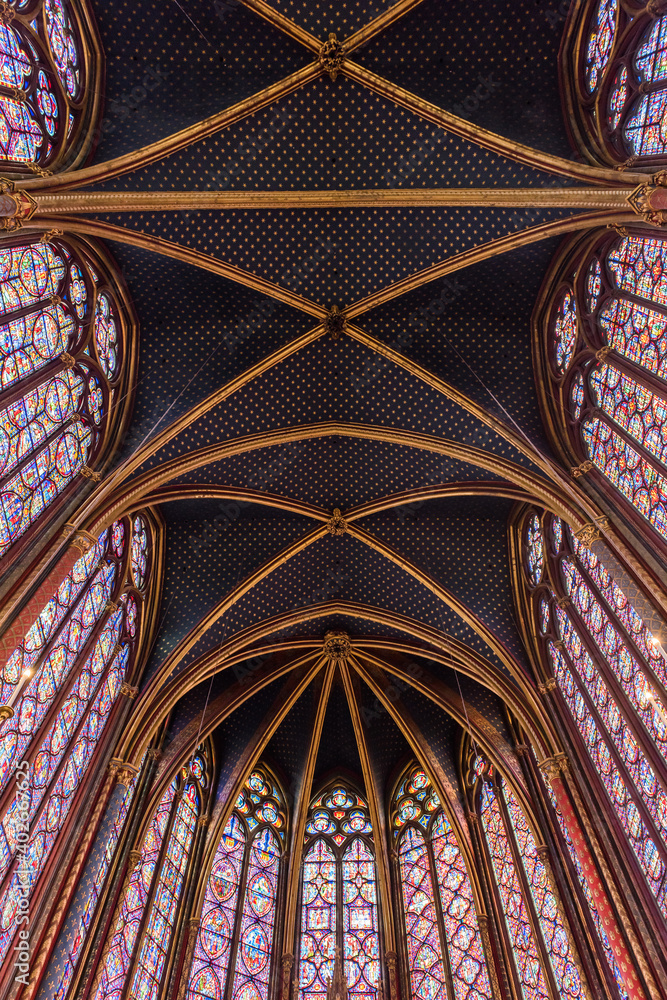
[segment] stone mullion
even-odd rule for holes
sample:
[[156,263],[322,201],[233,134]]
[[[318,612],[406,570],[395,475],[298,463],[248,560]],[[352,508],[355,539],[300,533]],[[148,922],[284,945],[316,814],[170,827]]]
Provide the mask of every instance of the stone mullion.
[[404,906],[402,894],[402,880],[398,852],[392,847],[389,852],[390,858],[392,905],[392,915],[396,921],[395,933],[398,950],[398,970],[402,986],[402,995],[406,998],[412,998],[411,982],[404,913]]
[[[570,911],[577,916],[577,937],[581,936],[582,948],[577,940],[577,953],[585,965],[588,986],[595,985],[596,996],[601,999],[599,978],[602,979],[607,989],[613,992],[617,988],[606,959],[600,957],[599,937],[592,924],[592,918],[577,877],[571,870],[569,852],[559,825],[553,818],[553,813],[549,797],[544,794],[543,783],[536,778],[535,763],[530,747],[517,745],[516,750],[523,760],[523,767],[539,817],[543,829],[554,846],[559,865],[552,867],[558,892],[553,891],[559,905],[564,908],[567,898],[568,914],[562,916],[566,926],[572,929],[572,922],[569,918]],[[597,976],[591,976],[593,964],[598,972]],[[594,962],[589,958],[592,953]]]
[[[544,697],[551,695],[550,715],[554,720],[561,740],[571,758],[579,761],[587,781],[580,791],[573,774],[567,769],[567,783],[562,783],[570,792],[597,863],[588,869],[594,877],[599,866],[604,885],[612,898],[617,917],[640,967],[651,999],[664,1000],[665,995],[657,990],[653,973],[649,967],[640,940],[645,944],[650,954],[651,961],[656,970],[663,966],[654,942],[660,933],[655,918],[657,908],[648,886],[644,890],[645,878],[630,848],[631,859],[620,845],[627,839],[614,811],[609,809],[606,789],[598,787],[599,778],[592,764],[570,712],[560,693],[554,697],[557,687],[554,679],[553,687],[545,686]],[[575,815],[566,797],[562,802],[576,822]],[[579,856],[585,871],[588,858]],[[635,897],[638,892],[642,904],[640,908]],[[559,787],[551,785],[557,793]],[[667,975],[667,963],[663,969]]]
[[[618,706],[621,716],[631,731],[645,757],[650,763],[663,790],[667,793],[667,763],[658,750],[638,713],[614,673],[604,653],[599,649],[574,604],[567,597],[568,603],[566,612],[570,617],[583,646],[590,656],[612,697]],[[618,752],[613,738],[607,726],[603,721],[584,680],[569,653],[567,645],[563,643],[562,653],[567,659],[569,668],[582,694],[590,704],[599,725],[606,734],[614,750]],[[634,780],[630,779],[634,787]]]
[[202,814],[198,817],[195,837],[190,849],[190,855],[188,861],[187,880],[182,897],[177,918],[177,924],[172,934],[171,953],[171,967],[164,970],[163,977],[163,992],[166,997],[181,997],[187,984],[197,931],[192,933],[193,922],[199,927],[199,919],[194,917],[190,911],[196,898],[198,876],[202,873],[201,864],[210,817],[205,811],[202,802]]
[[[468,813],[468,820],[476,855],[480,861],[480,881],[491,905],[490,912],[493,916],[493,935],[492,942],[498,946],[498,956],[503,958],[498,962],[502,976],[502,992],[503,1000],[511,994],[512,1000],[523,1000],[523,992],[519,981],[514,952],[507,929],[503,906],[499,892],[494,869],[480,815],[476,811]],[[492,954],[486,958],[494,959],[496,954]]]
[[[656,846],[663,859],[663,862],[667,868],[667,846],[664,835],[660,833],[652,816],[628,768],[579,675],[571,662],[568,652],[564,648],[563,653],[567,660],[569,669],[579,693],[602,735],[617,768],[623,777],[633,802],[641,814],[644,822],[656,842]],[[596,782],[602,789],[604,806],[607,812],[611,807],[611,819],[623,842],[627,842],[627,835],[621,824],[610,795],[594,768]],[[590,754],[563,694],[556,681],[558,694],[571,717],[579,740],[583,745],[586,756],[590,761]],[[657,905],[654,898],[646,885],[652,905]],[[628,844],[633,860],[637,863],[633,849]],[[646,883],[644,872],[641,872],[642,883]]]
[[551,964],[550,957],[547,950],[532,891],[525,869],[505,799],[503,788],[496,785],[494,789],[497,798],[501,819],[513,859],[515,871],[520,883],[525,906],[528,912],[537,951],[540,959],[546,985],[552,1000],[560,1000],[560,996]]
[[115,928],[126,897],[131,876],[139,863],[142,853],[141,849],[132,847],[143,818],[143,809],[150,790],[160,752],[156,750],[149,750],[147,755],[150,763],[145,772],[139,792],[133,803],[126,832],[121,841],[117,862],[109,883],[104,904],[97,920],[97,927],[89,936],[91,940],[88,955],[73,984],[70,994],[71,1000],[82,1000],[95,993],[108,955]]
[[[627,628],[620,619],[617,613],[589,573],[579,556],[573,550],[572,559],[580,573],[600,603],[623,640],[638,661],[648,681],[657,688],[662,697],[667,705],[667,687],[657,676],[643,653],[638,646]],[[600,654],[605,661],[605,666],[612,675],[615,684],[620,684],[607,662],[606,654],[600,650]],[[631,605],[632,601],[625,594],[613,575],[608,573]],[[577,617],[583,622],[580,613],[576,611]],[[627,695],[623,691],[623,698],[628,699]],[[567,594],[563,593],[563,597],[570,599]],[[585,628],[586,633],[590,634],[589,629]],[[572,608],[576,607],[572,601]],[[636,711],[632,705],[632,711]],[[600,561],[604,567],[604,562]]]
[[[139,927],[127,973],[120,995],[119,1000],[133,1000],[129,992],[132,981],[137,968],[137,961],[146,935],[148,922],[154,905],[157,888],[174,826],[175,820],[184,792],[184,787],[177,789],[172,802],[168,821],[154,868],[150,887],[140,920]],[[142,853],[140,849],[139,860]]]

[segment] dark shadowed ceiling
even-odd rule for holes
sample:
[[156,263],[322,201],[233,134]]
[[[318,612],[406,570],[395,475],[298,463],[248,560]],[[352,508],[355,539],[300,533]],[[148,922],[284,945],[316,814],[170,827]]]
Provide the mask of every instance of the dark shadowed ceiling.
[[[179,431],[143,457],[130,482],[149,473],[157,479],[149,500],[158,506],[166,524],[166,565],[160,627],[143,684],[182,685],[166,744],[197,724],[205,705],[238,685],[252,685],[279,653],[261,654],[262,647],[295,643],[294,657],[320,647],[327,630],[345,631],[357,647],[386,653],[398,670],[413,664],[485,718],[501,740],[508,737],[502,703],[484,682],[484,670],[513,684],[530,671],[515,620],[507,539],[508,519],[520,492],[496,463],[539,475],[533,459],[477,415],[480,408],[549,455],[532,373],[530,316],[547,267],[559,243],[553,238],[491,258],[370,305],[355,318],[355,327],[408,360],[400,365],[349,333],[336,340],[323,333],[294,351],[288,346],[322,323],[317,315],[251,287],[260,277],[322,309],[345,309],[441,261],[513,233],[572,213],[557,209],[388,207],[263,210],[240,207],[224,211],[160,211],[98,215],[99,220],[164,239],[244,270],[250,286],[120,240],[109,243],[126,279],[141,323],[141,357],[133,423],[118,460],[127,460],[179,419]],[[446,132],[351,79],[324,75],[255,113],[158,161],[95,186],[98,191],[254,191],[419,188],[494,188],[550,186],[553,178]],[[313,61],[314,55],[238,0],[98,0],[94,5],[107,59],[105,124],[94,163],[134,151],[253,95]],[[485,4],[424,0],[354,53],[359,65],[461,118],[550,154],[571,157],[559,100],[557,59],[564,21],[536,0],[492,0]],[[273,0],[273,8],[322,41],[332,32],[344,39],[390,8],[389,0]],[[386,791],[414,747],[393,714],[379,710],[374,693],[355,680],[377,788]],[[293,792],[304,769],[318,696],[317,683],[303,692],[273,734],[264,753]],[[314,782],[336,769],[362,774],[346,693],[337,677],[328,700]],[[393,705],[419,727],[453,785],[460,726],[419,689],[404,689]],[[283,680],[273,680],[214,730],[221,757],[229,773],[281,695]],[[198,681],[197,665],[244,636],[256,660]],[[326,530],[334,508],[340,509],[350,529],[339,536]],[[261,374],[243,375],[279,350],[284,355]],[[459,658],[431,658],[449,642],[458,643]],[[231,394],[218,393],[238,377],[243,383]]]

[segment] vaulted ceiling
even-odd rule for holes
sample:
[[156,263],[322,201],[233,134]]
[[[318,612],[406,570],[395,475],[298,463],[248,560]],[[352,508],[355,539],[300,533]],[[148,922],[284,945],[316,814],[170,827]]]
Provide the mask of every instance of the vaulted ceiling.
[[[322,672],[301,689],[296,681],[320,663],[324,635],[333,630],[350,636],[355,660],[333,678],[316,757],[315,782],[336,767],[363,775],[351,704],[360,712],[378,791],[384,794],[402,761],[424,740],[451,785],[464,715],[488,747],[508,740],[501,693],[518,711],[534,685],[514,611],[506,525],[514,504],[550,493],[546,471],[554,462],[540,418],[532,368],[530,316],[558,235],[493,255],[477,248],[536,225],[573,217],[573,209],[411,206],[258,208],[241,202],[235,208],[100,212],[88,216],[90,232],[105,235],[127,282],[140,322],[140,369],[132,428],[122,448],[115,497],[155,505],[166,521],[166,562],[159,630],[137,704],[154,706],[153,722],[170,709],[166,760],[182,756],[204,731],[214,731],[227,779],[262,730],[271,737],[260,749],[294,790],[312,749]],[[261,109],[148,164],[92,185],[103,192],[266,191],[535,188],[568,183],[443,130],[358,78],[317,74]],[[299,27],[321,42],[332,32],[343,40],[391,10],[388,0],[272,0],[273,14],[258,0],[138,0],[94,5],[107,60],[105,127],[92,163],[125,155],[197,123],[297,73],[318,58],[298,41]],[[533,0],[495,0],[482,4],[402,0],[402,15],[368,38],[353,54],[361,69],[483,128],[552,155],[574,159],[561,113],[557,59],[564,21]],[[323,322],[332,306],[348,311],[348,329],[335,340]],[[409,678],[381,704],[376,694],[394,673]],[[153,237],[195,252],[191,255],[158,249]],[[469,266],[439,269],[435,266],[464,254]]]

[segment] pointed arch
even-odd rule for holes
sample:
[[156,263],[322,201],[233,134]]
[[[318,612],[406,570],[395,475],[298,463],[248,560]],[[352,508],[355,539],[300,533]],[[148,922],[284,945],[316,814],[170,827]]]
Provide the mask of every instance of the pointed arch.
[[393,794],[391,826],[399,867],[411,995],[415,998],[426,996],[439,1000],[447,998],[447,981],[451,978],[455,1000],[492,1000],[493,996],[475,906],[471,881],[452,827],[442,809],[440,801],[425,771],[413,761],[402,775]]
[[116,266],[102,247],[70,237],[48,234],[44,237],[20,235],[0,244],[0,532],[0,557],[16,559],[48,520],[52,520],[86,479],[98,479],[129,421],[136,363],[136,319]]
[[[1,122],[0,157],[3,175],[18,178],[49,174],[64,168],[74,168],[86,158],[94,137],[93,131],[100,111],[104,59],[93,17],[86,0],[23,0],[13,6],[0,27],[0,50],[2,54],[2,69],[0,73],[0,118]],[[5,184],[2,191],[13,188]]]
[[337,777],[332,780],[311,800],[305,831],[299,924],[300,928],[296,944],[298,997],[302,1000],[321,1000],[326,996],[328,979],[333,977],[336,953],[341,954],[349,996],[361,1000],[377,1000],[381,976],[380,956],[381,952],[374,839],[368,804],[350,782]]
[[208,879],[189,979],[187,1000],[216,1000],[228,995],[233,1000],[268,1000],[270,977],[275,960],[274,943],[281,857],[286,847],[287,813],[284,795],[270,770],[263,764],[258,764],[246,780],[219,842]]
[[667,72],[664,55],[667,44],[667,19],[662,8],[613,0],[589,0],[581,4],[569,23],[561,54],[561,81],[577,147],[589,161],[605,165],[619,164],[640,169],[665,163],[667,159],[667,136],[660,125],[667,103]]
[[599,231],[566,245],[551,268],[534,316],[535,351],[541,403],[551,437],[576,478],[584,474],[600,495],[665,557],[667,553],[667,450],[664,443],[667,432],[667,294],[663,273],[664,239],[645,227],[637,226],[619,234]]
[[187,878],[193,863],[195,835],[200,816],[204,814],[210,799],[212,780],[212,748],[207,740],[180,770],[164,792],[145,829],[135,866],[132,868],[111,929],[107,948],[92,988],[91,997],[100,1000],[118,996],[129,983],[130,994],[149,1000],[157,1000],[174,958],[170,951]]

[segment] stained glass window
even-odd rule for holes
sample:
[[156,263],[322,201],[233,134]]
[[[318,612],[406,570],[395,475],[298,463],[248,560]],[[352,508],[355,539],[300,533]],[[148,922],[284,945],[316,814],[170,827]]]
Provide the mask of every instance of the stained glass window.
[[611,53],[616,27],[617,4],[618,0],[600,0],[591,25],[586,52],[586,68],[585,73],[588,90],[592,92],[596,90],[609,59]]
[[126,790],[116,817],[106,837],[103,851],[91,876],[90,889],[84,906],[76,922],[73,935],[67,935],[67,954],[64,966],[60,973],[58,986],[50,1000],[64,1000],[71,984],[78,960],[80,956],[103,888],[131,805],[134,797],[141,773],[140,769]]
[[70,152],[72,138],[90,123],[86,121],[85,68],[82,40],[67,0],[42,0],[24,13],[20,4],[15,6],[11,23],[0,25],[0,121],[4,122],[4,128],[0,129],[0,158],[6,161],[11,172],[25,170],[27,164],[52,168],[67,155],[76,159],[76,147]]
[[[197,820],[210,783],[206,752],[200,748],[194,759],[199,761],[201,778],[191,766],[176,777],[164,793],[146,830],[136,866],[132,872],[110,939],[104,963],[98,974],[97,983],[92,1000],[118,1000],[128,979],[130,994],[142,1000],[156,1000],[161,987],[191,854]],[[150,908],[145,912],[150,899]]]
[[[638,613],[596,555],[566,527],[556,572],[536,587],[529,576],[525,576],[534,613],[541,616],[545,601],[550,607],[550,616],[542,638],[545,668],[553,674],[564,703],[612,805],[661,912],[667,916],[667,793],[660,773],[654,768],[655,750],[667,761],[667,718],[663,693],[667,675],[667,660]],[[649,756],[645,750],[650,743],[654,749]]]
[[581,342],[577,349],[578,363],[572,366],[573,353],[562,346],[569,343],[563,332],[561,300],[556,296],[556,316],[551,322],[551,350],[565,363],[556,365],[556,393],[561,399],[561,414],[574,449],[592,462],[599,473],[624,499],[632,510],[667,543],[667,275],[664,268],[665,240],[634,234],[617,238],[605,238],[600,248],[606,251],[601,258],[597,253],[589,264],[583,258],[579,269],[589,273],[579,300],[573,295],[573,308],[583,315]]
[[[515,962],[518,979],[525,1000],[545,1000],[552,995],[549,980],[552,976],[560,1000],[571,1000],[585,996],[566,931],[544,862],[540,856],[534,836],[522,809],[510,788],[496,776],[488,772],[477,781],[481,821]],[[543,954],[548,955],[548,968],[544,965]]]
[[231,814],[215,854],[207,886],[189,981],[188,1000],[220,1000],[229,988],[231,1000],[268,1000],[272,960],[280,858],[284,848],[286,817],[284,798],[267,769],[260,765],[249,776]]
[[422,769],[413,765],[400,783],[395,795],[392,825],[397,842],[408,952],[411,994],[415,1000],[447,1000],[445,967],[450,971],[456,1000],[491,1000],[492,995],[469,875],[455,835],[429,779]]
[[91,253],[81,245],[55,237],[45,244],[36,237],[23,238],[0,249],[0,557],[4,554],[82,473],[87,473],[98,457],[120,378],[122,330],[120,307],[105,280],[98,260],[93,270]]
[[[130,547],[122,539],[129,537],[130,521],[121,520],[101,534],[97,542],[79,559],[7,661],[2,677],[2,699],[13,703],[14,715],[0,725],[1,771],[2,787],[6,786],[19,760],[23,761],[27,786],[24,800],[13,798],[0,816],[0,878],[7,879],[7,887],[0,901],[0,957],[7,954],[15,931],[17,911],[22,897],[31,895],[68,816],[77,791],[85,777],[94,752],[133,663],[138,607],[130,571]],[[22,832],[24,811],[28,816],[30,831],[27,843]],[[29,876],[26,880],[24,853],[28,860]],[[50,723],[41,726],[50,711]]]
[[301,927],[299,938],[298,991],[302,1000],[321,1000],[326,993],[327,982],[333,975],[336,950],[340,949],[350,996],[363,1000],[376,1000],[380,975],[380,948],[375,864],[371,825],[366,801],[346,784],[335,782],[311,803],[306,829],[301,904]]

